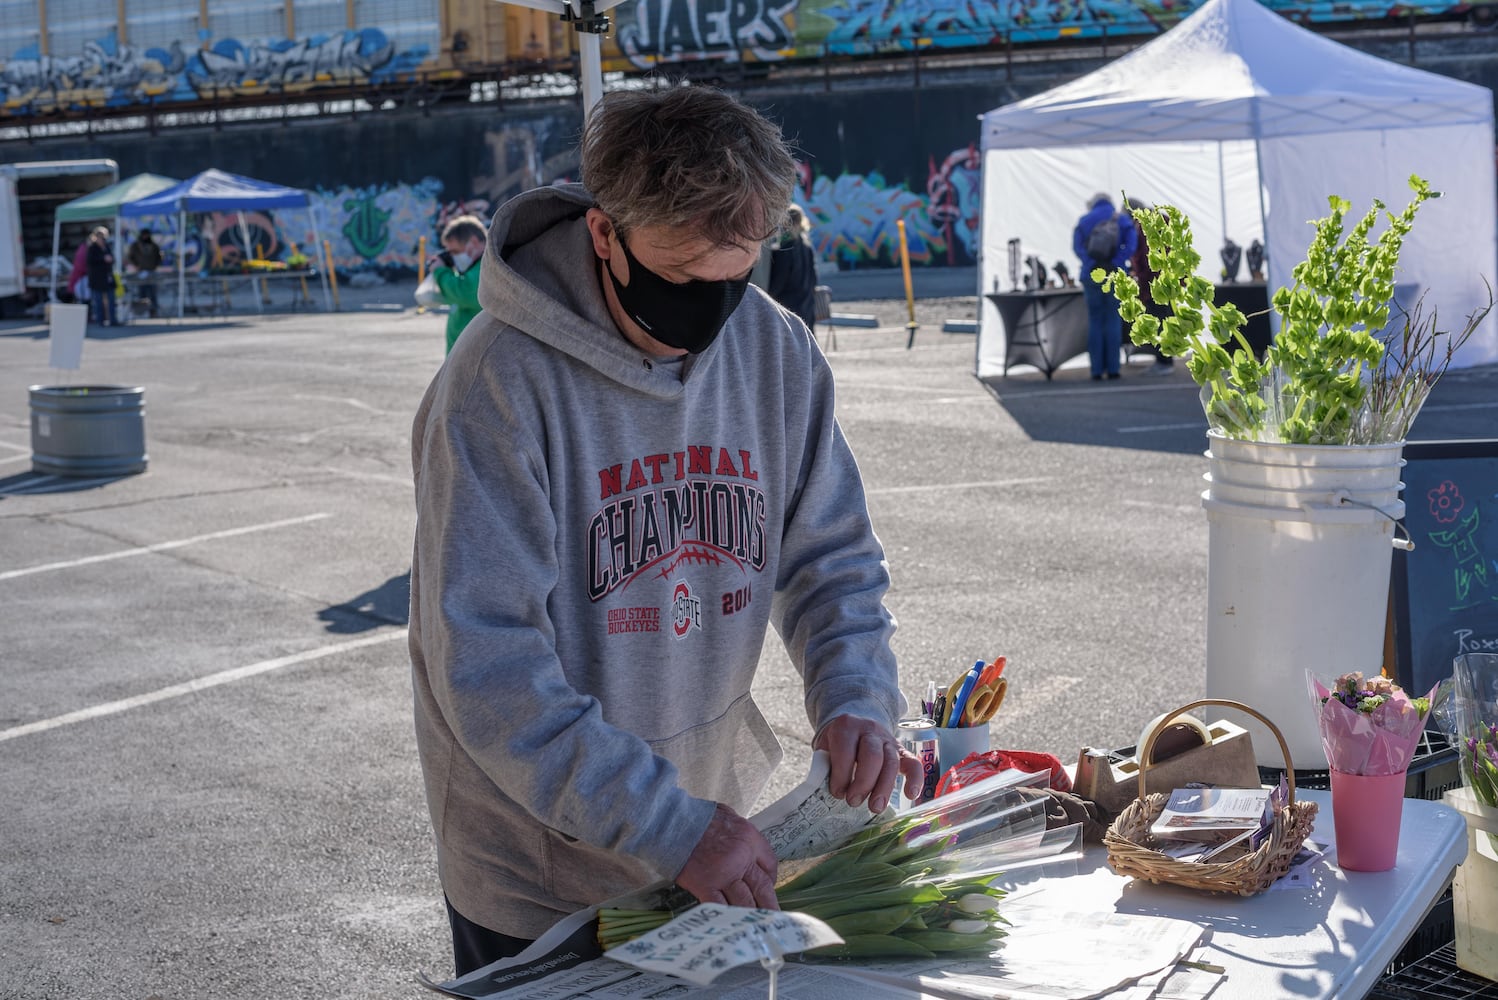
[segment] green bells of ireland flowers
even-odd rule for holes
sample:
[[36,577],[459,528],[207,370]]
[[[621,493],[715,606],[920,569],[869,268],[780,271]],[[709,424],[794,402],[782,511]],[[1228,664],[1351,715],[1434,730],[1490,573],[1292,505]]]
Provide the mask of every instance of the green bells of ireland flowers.
[[[1196,273],[1202,259],[1194,248],[1189,218],[1171,205],[1135,211],[1134,218],[1147,239],[1149,267],[1158,274],[1149,285],[1150,297],[1168,316],[1152,315],[1141,300],[1138,280],[1126,272],[1095,270],[1092,276],[1117,297],[1133,343],[1153,347],[1166,357],[1189,356],[1187,367],[1201,391],[1210,427],[1231,438],[1301,444],[1375,444],[1402,440],[1434,383],[1492,305],[1473,311],[1461,332],[1437,331],[1435,311],[1424,317],[1419,304],[1404,316],[1403,332],[1388,333],[1400,251],[1422,203],[1439,196],[1422,177],[1410,177],[1413,198],[1399,214],[1386,212],[1378,199],[1350,229],[1344,229],[1351,203],[1337,195],[1329,198],[1330,213],[1318,221],[1304,260],[1293,268],[1293,285],[1276,289],[1271,302],[1281,321],[1277,335],[1261,361],[1242,333],[1248,318],[1233,304],[1216,305],[1213,283]],[[1382,212],[1388,224],[1375,239],[1370,236]],[[1398,337],[1396,352],[1387,348]]]

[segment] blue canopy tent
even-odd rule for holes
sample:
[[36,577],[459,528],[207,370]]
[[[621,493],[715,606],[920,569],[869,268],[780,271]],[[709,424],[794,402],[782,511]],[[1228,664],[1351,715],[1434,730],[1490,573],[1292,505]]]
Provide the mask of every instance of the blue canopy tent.
[[[249,243],[244,217],[245,210],[270,210],[282,208],[299,208],[309,211],[316,245],[320,247],[322,242],[315,215],[311,213],[310,197],[306,191],[265,182],[214,169],[209,169],[159,192],[119,206],[119,214],[124,217],[133,217],[176,214],[178,218],[178,268],[179,274],[178,317],[184,313],[185,269],[185,220],[187,212],[236,212],[246,247]],[[326,309],[331,309],[325,268],[319,268]]]

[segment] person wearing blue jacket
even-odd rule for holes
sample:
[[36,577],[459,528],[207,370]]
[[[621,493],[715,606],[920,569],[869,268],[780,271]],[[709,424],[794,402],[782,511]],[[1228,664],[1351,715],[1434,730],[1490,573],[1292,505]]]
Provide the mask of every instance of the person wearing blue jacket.
[[1133,255],[1138,243],[1138,231],[1131,215],[1117,211],[1111,198],[1105,193],[1096,193],[1089,201],[1087,211],[1078,222],[1073,232],[1073,248],[1081,263],[1080,279],[1088,314],[1088,343],[1091,377],[1094,381],[1120,378],[1122,327],[1117,298],[1102,289],[1090,274],[1096,267],[1109,271],[1124,267]]

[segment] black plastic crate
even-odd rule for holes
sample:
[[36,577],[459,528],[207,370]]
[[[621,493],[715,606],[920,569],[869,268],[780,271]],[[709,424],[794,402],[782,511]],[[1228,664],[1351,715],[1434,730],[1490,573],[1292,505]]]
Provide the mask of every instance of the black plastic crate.
[[1386,974],[1391,975],[1420,962],[1443,947],[1449,948],[1455,939],[1454,904],[1450,885],[1433,904],[1416,929],[1386,969]]
[[1461,969],[1456,965],[1454,946],[1446,945],[1395,973],[1381,978],[1367,995],[1367,1000],[1498,1000],[1498,983]]

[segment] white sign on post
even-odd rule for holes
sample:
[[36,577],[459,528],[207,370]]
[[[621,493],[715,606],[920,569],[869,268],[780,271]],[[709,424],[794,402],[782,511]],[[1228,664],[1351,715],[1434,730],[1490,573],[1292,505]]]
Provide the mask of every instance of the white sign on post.
[[88,305],[50,303],[50,354],[49,367],[56,369],[76,370],[80,369],[88,315]]

